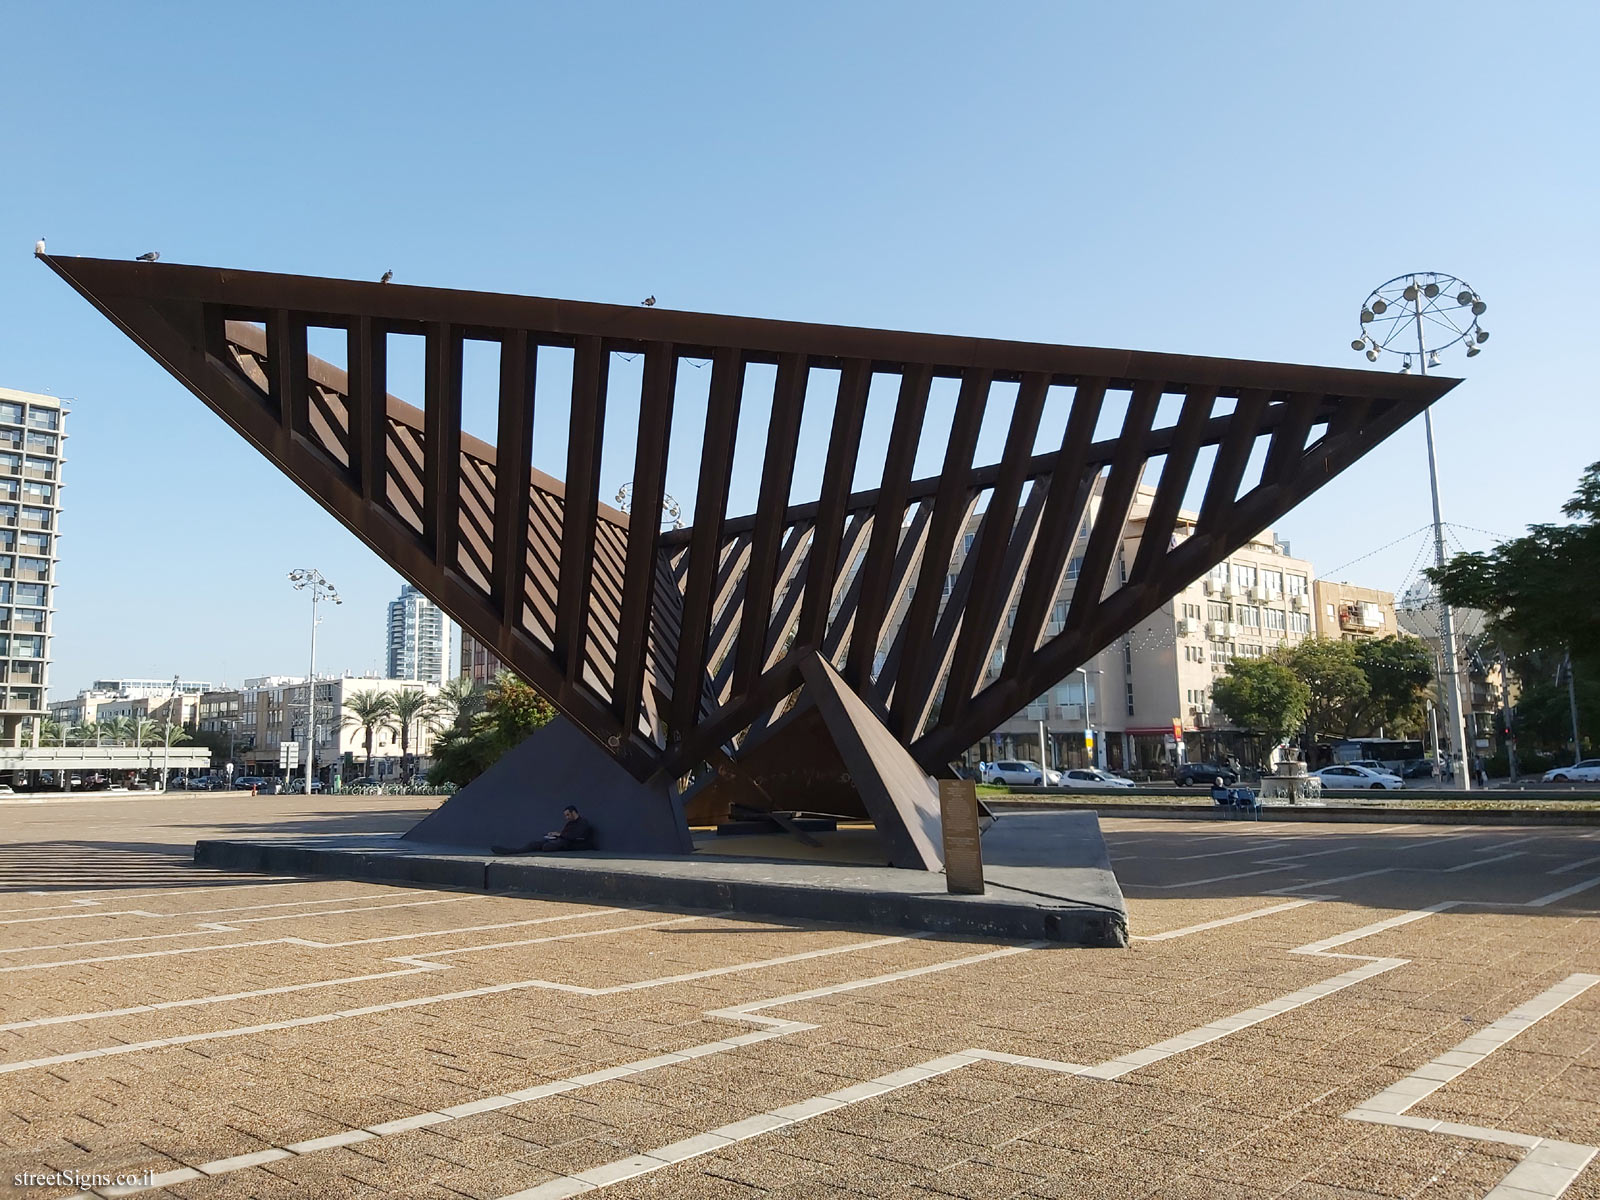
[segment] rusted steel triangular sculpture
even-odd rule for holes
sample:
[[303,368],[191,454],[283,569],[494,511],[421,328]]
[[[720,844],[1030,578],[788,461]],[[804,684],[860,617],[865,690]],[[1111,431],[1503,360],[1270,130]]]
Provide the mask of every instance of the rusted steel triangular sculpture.
[[[290,477],[557,707],[636,779],[657,786],[758,743],[795,703],[804,664],[817,659],[924,771],[933,773],[1422,411],[1456,381],[1358,371],[893,332],[197,267],[46,257],[45,261]],[[563,480],[532,468],[535,378],[549,354],[571,364]],[[470,340],[499,346],[498,434],[494,446],[461,431],[463,350]],[[632,520],[599,502],[606,407],[634,403]],[[689,437],[700,464],[690,529],[659,529],[670,436]],[[827,461],[816,500],[790,499],[801,416],[825,397],[831,412]],[[761,405],[759,501],[748,517],[728,513],[740,408]],[[877,488],[853,492],[869,392],[894,389],[893,427]],[[426,373],[421,409],[387,394],[386,339],[397,332],[425,339]],[[931,395],[954,384],[954,415],[938,475],[912,478]],[[709,363],[709,393],[699,430],[673,429],[679,365]],[[1136,560],[1115,571],[1124,522],[1150,460],[1162,463]],[[1184,495],[1205,453],[1214,452],[1192,537],[1172,539]],[[1004,453],[989,465],[974,461],[986,409],[1009,409]],[[1051,392],[1071,397],[1062,441],[1038,453],[1035,438]],[[1095,509],[1067,613],[1051,616],[1092,495]],[[344,342],[347,371],[310,356],[307,329],[336,329]],[[608,386],[613,355],[644,355],[638,396]],[[1260,480],[1241,490],[1258,439],[1266,445]],[[1096,425],[1120,412],[1119,433],[1096,439]],[[1156,421],[1164,395],[1178,402],[1174,421]],[[773,383],[756,397],[755,377],[774,367]]]

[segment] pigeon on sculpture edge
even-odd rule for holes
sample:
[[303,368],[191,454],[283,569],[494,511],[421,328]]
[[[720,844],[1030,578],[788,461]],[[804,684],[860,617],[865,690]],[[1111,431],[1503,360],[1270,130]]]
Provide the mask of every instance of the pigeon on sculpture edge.
[[34,253],[36,257],[42,257],[46,252],[46,240],[42,237],[35,242]]
[[135,261],[154,263],[160,259],[160,251],[149,251],[137,257]]
[[386,270],[382,275],[379,282],[385,284],[391,282],[393,275],[392,269],[390,270]]

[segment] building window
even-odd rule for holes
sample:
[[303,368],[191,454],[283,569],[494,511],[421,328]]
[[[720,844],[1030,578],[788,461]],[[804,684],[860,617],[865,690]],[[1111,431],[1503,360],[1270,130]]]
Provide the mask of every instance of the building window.
[[1303,634],[1309,633],[1309,615],[1302,612],[1290,612],[1288,616],[1288,627],[1290,631]]
[[1240,564],[1235,566],[1234,571],[1236,584],[1243,589],[1255,586],[1257,574],[1256,568],[1252,565]]
[[1239,623],[1245,627],[1254,628],[1261,628],[1262,610],[1258,607],[1250,605],[1240,605],[1237,610]]
[[1285,577],[1285,591],[1290,596],[1307,594],[1307,580],[1306,576],[1289,573]]
[[1070,558],[1067,568],[1066,577],[1066,581],[1074,581],[1079,577],[1084,563],[1084,556],[1078,555]]
[[[1267,630],[1282,631],[1286,628],[1284,610],[1268,608],[1264,610],[1265,626]],[[1306,614],[1288,614],[1292,617],[1297,615],[1304,621]]]
[[1278,594],[1283,592],[1284,576],[1282,571],[1262,569],[1261,574],[1261,583],[1264,589],[1270,594]]
[[1207,606],[1207,619],[1211,621],[1227,621],[1231,620],[1229,604],[1224,603],[1210,602]]
[[[27,424],[32,428],[55,431],[59,426],[59,411],[52,409],[34,407],[29,411]],[[6,420],[3,410],[0,410],[0,420]]]
[[1222,562],[1213,566],[1209,573],[1209,578],[1219,584],[1227,584],[1230,580],[1230,563]]

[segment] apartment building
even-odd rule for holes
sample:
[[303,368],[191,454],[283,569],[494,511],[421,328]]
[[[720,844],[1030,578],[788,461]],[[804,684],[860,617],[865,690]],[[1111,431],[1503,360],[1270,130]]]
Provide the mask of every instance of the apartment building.
[[461,634],[460,676],[476,684],[491,683],[504,668],[503,663],[490,647],[478,641],[463,628]]
[[55,565],[57,561],[66,411],[58,397],[0,388],[0,744],[17,747],[38,745],[41,724],[48,711],[46,701],[54,604]]
[[[1125,635],[982,740],[973,758],[1040,757],[1042,725],[1045,756],[1050,766],[1081,765],[1091,757],[1085,748],[1084,728],[1095,730],[1093,761],[1110,769],[1158,772],[1179,761],[1255,752],[1212,704],[1213,682],[1234,658],[1254,658],[1314,636],[1313,564],[1292,555],[1289,545],[1265,529]],[[1141,484],[1124,528],[1108,591],[1119,585],[1137,554],[1156,488]],[[1078,533],[1047,632],[1057,632],[1065,621],[1098,505],[1091,497],[1090,510]],[[1171,535],[1173,547],[1193,535],[1198,514],[1183,510]],[[996,674],[1004,647],[991,665]]]
[[[167,679],[99,679],[70,699],[48,701],[49,718],[66,727],[127,716],[175,720],[178,724],[192,725],[198,716],[198,697],[214,688],[209,682]],[[177,692],[178,704],[170,703]]]
[[1400,632],[1396,619],[1395,596],[1390,592],[1320,579],[1313,586],[1317,636],[1332,640],[1358,640],[1393,636]]
[[[346,701],[361,693],[420,690],[436,696],[439,686],[429,682],[368,676],[333,676],[316,678],[313,717],[315,724],[317,777],[331,787],[334,774],[372,775],[381,779],[398,777],[403,771],[400,731],[390,723],[374,730],[372,763],[366,761],[365,733],[359,726],[345,725]],[[297,743],[302,769],[308,752],[307,713],[311,692],[305,677],[272,676],[247,679],[238,691],[235,737],[240,748],[241,774],[277,775],[280,748],[286,740]],[[425,725],[411,728],[409,752],[416,760],[428,757],[435,730]],[[212,715],[213,720],[225,723],[228,698],[224,694],[213,699],[218,708]]]
[[412,585],[403,586],[399,597],[388,605],[387,632],[387,669],[389,678],[417,681],[442,686],[447,675],[449,660],[448,623],[443,612]]

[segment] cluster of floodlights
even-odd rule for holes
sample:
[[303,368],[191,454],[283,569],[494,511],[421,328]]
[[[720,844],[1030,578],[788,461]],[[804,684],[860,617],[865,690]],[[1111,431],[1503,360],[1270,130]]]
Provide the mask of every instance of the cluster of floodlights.
[[1411,373],[1414,355],[1423,358],[1424,369],[1440,366],[1440,352],[1454,345],[1465,344],[1467,357],[1475,357],[1490,335],[1478,321],[1488,307],[1476,291],[1456,277],[1431,272],[1400,275],[1371,292],[1360,311],[1361,335],[1351,342],[1351,349],[1363,352],[1369,361],[1376,362],[1384,352],[1402,355],[1401,373]]

